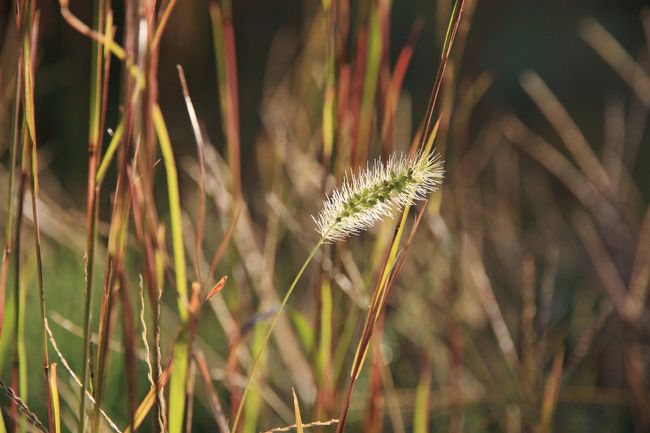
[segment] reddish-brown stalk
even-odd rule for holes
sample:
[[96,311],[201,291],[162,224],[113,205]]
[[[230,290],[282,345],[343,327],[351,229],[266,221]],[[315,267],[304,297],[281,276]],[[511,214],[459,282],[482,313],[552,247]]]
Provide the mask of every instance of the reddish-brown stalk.
[[[455,13],[452,17],[449,34],[442,52],[441,59],[426,113],[423,131],[421,135],[420,144],[417,148],[413,148],[411,152],[413,154],[415,150],[424,148],[434,128],[434,109],[441,86],[445,70],[461,18],[464,6],[464,0],[459,0],[455,5]],[[386,302],[389,298],[394,284],[405,259],[420,221],[428,203],[426,199],[422,204],[419,212],[405,246],[398,258],[394,267],[390,272],[390,277],[385,287],[386,292],[382,302],[373,304],[369,311],[364,329],[359,345],[358,353],[365,353],[370,342],[371,337],[374,331],[376,320],[372,319],[383,313]],[[353,388],[363,363],[363,356],[358,356],[352,370],[351,377],[345,397],[339,423],[337,427],[337,433],[343,433],[349,410]],[[402,219],[401,219],[387,248],[384,263],[380,270],[386,267],[390,253],[394,246]],[[379,293],[381,281],[379,276],[373,293]]]

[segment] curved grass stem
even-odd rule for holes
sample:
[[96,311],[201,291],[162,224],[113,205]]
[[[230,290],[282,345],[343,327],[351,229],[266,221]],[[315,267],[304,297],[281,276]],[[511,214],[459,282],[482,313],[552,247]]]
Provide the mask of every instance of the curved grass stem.
[[280,317],[283,312],[288,301],[300,278],[323,243],[325,242],[327,236],[327,232],[316,244],[311,251],[292,282],[283,299],[279,309],[275,315],[263,339],[260,349],[255,356],[248,375],[234,421],[231,431],[236,433],[240,418],[242,414],[246,398],[265,348]]

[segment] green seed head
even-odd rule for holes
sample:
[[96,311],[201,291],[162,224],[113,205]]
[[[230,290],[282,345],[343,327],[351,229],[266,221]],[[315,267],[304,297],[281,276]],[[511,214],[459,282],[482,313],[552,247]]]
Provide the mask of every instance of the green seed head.
[[377,160],[359,173],[344,180],[343,185],[331,193],[326,200],[322,210],[314,219],[319,233],[329,241],[342,240],[371,226],[378,220],[391,216],[397,211],[414,202],[423,199],[431,192],[437,190],[444,176],[443,163],[437,154],[424,155],[418,154],[412,157],[392,155],[386,164]]

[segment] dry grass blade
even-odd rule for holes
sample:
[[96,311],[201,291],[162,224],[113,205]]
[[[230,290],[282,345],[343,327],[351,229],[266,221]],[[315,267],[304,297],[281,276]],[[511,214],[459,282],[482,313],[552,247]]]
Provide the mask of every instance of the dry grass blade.
[[133,429],[127,426],[123,431],[125,433],[130,433],[136,429],[138,429],[155,403],[156,399],[157,389],[164,389],[170,377],[172,369],[172,360],[166,367],[159,376],[157,387],[151,388],[143,399],[135,412],[134,416]]
[[50,382],[49,384],[51,396],[53,413],[54,425],[54,433],[61,433],[61,413],[59,399],[59,394],[57,382],[57,364],[53,362],[50,366]]
[[242,211],[240,206],[235,212],[230,224],[222,240],[214,254],[212,259],[210,263],[209,275],[214,275],[216,268],[229,244]]
[[526,255],[523,260],[522,271],[522,309],[520,323],[520,329],[521,341],[520,345],[522,376],[524,383],[528,390],[533,389],[536,382],[537,364],[536,337],[535,320],[537,311],[535,302],[536,296],[536,289],[535,276],[536,268],[534,258],[530,255]]
[[650,277],[650,206],[646,211],[638,238],[637,247],[632,272],[629,281],[629,296],[628,300],[631,304],[627,308],[634,312],[633,315],[639,316],[643,310],[647,294]]
[[212,380],[205,357],[200,349],[195,349],[193,353],[199,372],[204,383],[205,390],[208,395],[211,410],[221,433],[229,433],[228,424],[218,397],[212,385]]
[[395,116],[399,100],[400,91],[414,50],[414,47],[420,35],[423,25],[423,21],[417,21],[412,28],[407,42],[402,49],[398,58],[391,77],[387,93],[385,107],[382,124],[381,138],[383,154],[386,156],[392,152],[392,146],[390,143],[394,127]]
[[226,283],[228,278],[227,276],[223,276],[214,286],[208,293],[205,298],[205,301],[207,301],[217,294],[222,290]]
[[586,251],[593,263],[596,273],[602,282],[602,286],[609,297],[619,315],[627,320],[633,320],[635,316],[633,311],[628,309],[626,286],[617,268],[608,252],[590,218],[583,213],[578,213],[574,215],[575,227],[582,241]]
[[[82,387],[82,383],[79,378],[74,372],[59,348],[58,344],[51,330],[47,321],[46,322],[46,329],[49,340],[55,352],[66,370],[76,385],[81,388]],[[121,433],[119,429],[112,419],[107,415],[103,409],[99,408],[99,412],[112,430],[116,433]],[[94,406],[97,403],[90,392],[86,391],[85,395]],[[80,331],[79,335],[82,335]]]
[[297,396],[296,395],[295,391],[292,387],[292,392],[294,408],[295,420],[296,420],[295,427],[297,433],[303,433],[303,427],[301,415]]
[[145,362],[147,366],[147,376],[149,383],[152,388],[155,388],[153,367],[151,360],[151,353],[148,341],[145,314],[144,287],[144,284],[141,274],[139,278],[140,282],[138,292],[140,304],[140,312],[139,316],[140,322],[142,329],[141,333],[141,337],[145,352]]
[[616,194],[607,173],[596,156],[587,140],[564,107],[540,77],[532,71],[527,71],[521,76],[520,81],[523,87],[553,126],[585,175],[596,186],[609,197],[613,198]]
[[[332,419],[327,421],[316,421],[302,425],[303,428],[307,428],[327,426],[338,424],[339,420],[337,419]],[[274,428],[270,430],[265,431],[262,433],[273,433],[288,432],[297,428],[296,424],[284,427]]]
[[577,342],[574,350],[563,372],[563,380],[566,381],[577,369],[580,364],[588,354],[594,342],[596,337],[602,329],[614,310],[613,304],[605,297],[600,303],[595,317],[588,328],[580,337]]
[[32,204],[32,217],[34,228],[34,237],[36,258],[42,338],[42,345],[45,394],[50,432],[54,430],[55,424],[51,395],[48,347],[45,329],[46,322],[45,297],[41,241],[41,234],[38,215],[39,177],[37,145],[35,127],[35,117],[33,81],[35,73],[33,69],[32,58],[36,53],[39,16],[35,11],[35,7],[28,2],[26,6],[27,10],[23,45],[24,55],[25,92],[24,97],[25,111],[24,115],[29,133],[29,140],[24,142],[22,146],[28,146],[27,150],[30,158],[30,174],[29,172]]
[[650,108],[650,77],[641,65],[640,65],[630,56],[616,39],[599,23],[593,19],[588,19],[581,24],[580,32],[582,37],[621,77],[636,93],[646,106]]
[[156,28],[156,31],[151,43],[153,49],[157,48],[159,44],[162,37],[163,32],[166,27],[172,12],[178,0],[170,0],[167,4],[163,13],[160,19]]
[[500,348],[512,372],[517,372],[520,364],[515,345],[504,319],[502,312],[489,279],[487,275],[482,261],[475,245],[468,239],[466,243],[466,249],[467,259],[471,266],[470,271],[478,292],[479,298],[490,320],[491,326]]
[[24,416],[27,421],[35,428],[39,431],[43,433],[48,433],[48,431],[39,419],[29,408],[23,401],[14,391],[11,387],[7,386],[4,382],[0,380],[0,387],[12,404],[16,405],[20,414]]
[[[200,265],[200,253],[204,235],[205,211],[205,144],[194,106],[191,100],[183,68],[179,64],[177,66],[179,77],[187,110],[189,115],[197,146],[198,159],[199,163],[199,189],[197,209],[196,238],[195,236],[194,266],[197,280],[202,281]],[[168,8],[171,9],[171,2]]]
[[531,131],[518,119],[512,116],[507,116],[503,119],[502,132],[507,139],[521,147],[561,181],[583,204],[589,210],[596,215],[601,223],[610,226],[612,232],[620,233],[626,229],[618,222],[618,212],[611,204],[585,177],[582,173],[578,170],[553,146]]
[[562,374],[564,354],[564,350],[560,349],[556,354],[554,358],[552,367],[547,379],[544,389],[541,412],[540,433],[549,433],[553,431],[553,418],[556,410],[560,389]]

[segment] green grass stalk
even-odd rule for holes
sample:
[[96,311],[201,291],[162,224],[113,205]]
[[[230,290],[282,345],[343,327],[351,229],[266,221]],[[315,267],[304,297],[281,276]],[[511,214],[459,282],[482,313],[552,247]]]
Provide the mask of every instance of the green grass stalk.
[[20,130],[19,124],[22,93],[22,61],[19,60],[17,66],[16,86],[14,106],[14,110],[12,116],[12,140],[9,173],[7,201],[7,218],[5,224],[5,247],[3,252],[2,269],[0,276],[0,335],[2,334],[4,317],[6,290],[6,286],[8,275],[10,257],[12,250],[13,226],[14,182],[16,174],[17,154],[18,154]]
[[173,370],[170,382],[169,420],[169,433],[181,433],[183,428],[183,420],[185,408],[185,390],[189,358],[189,349],[188,336],[186,331],[189,317],[188,308],[188,294],[186,274],[186,266],[183,243],[180,199],[176,167],[171,144],[163,116],[158,105],[154,105],[152,114],[154,124],[159,141],[167,176],[168,191],[171,219],[171,228],[174,257],[174,267],[178,297],[177,301],[180,321],[183,329],[174,346],[173,363]]
[[5,433],[7,432],[6,427],[4,422],[4,418],[1,412],[0,415],[0,433]]
[[[85,396],[88,379],[88,368],[90,352],[91,314],[96,240],[97,200],[96,176],[99,148],[102,100],[102,53],[99,42],[92,40],[91,51],[91,75],[88,144],[88,172],[86,210],[86,258],[85,298],[83,320],[82,363],[82,372],[81,379],[82,383],[79,407],[79,432],[83,433],[85,429]],[[102,29],[103,25],[105,4],[105,0],[94,0],[94,19],[93,28]]]
[[[262,401],[259,389],[253,389],[249,394],[245,402],[245,413],[242,428],[242,433],[256,433],[257,431],[256,427],[259,420],[261,405]],[[263,350],[264,336],[266,327],[261,324],[263,326],[256,326],[252,334],[252,353],[259,353]],[[263,366],[266,358],[263,353],[261,357],[260,365]],[[261,367],[260,367],[260,370],[265,370]]]
[[294,278],[281,303],[279,310],[275,315],[262,341],[261,348],[256,354],[250,369],[248,375],[231,430],[233,433],[237,433],[237,428],[242,414],[247,395],[249,391],[263,353],[266,346],[279,319],[285,308],[289,298],[293,292],[296,286],[298,281],[317,252],[326,239],[327,232],[316,244],[310,252],[305,261]]
[[[26,123],[23,118],[21,129],[22,144],[21,148],[22,152],[21,161],[21,173],[18,197],[15,243],[14,284],[14,305],[15,309],[14,314],[15,325],[14,329],[15,347],[12,374],[12,386],[18,396],[26,400],[27,390],[27,371],[24,335],[25,297],[25,289],[22,283],[22,275],[20,255],[22,247],[21,230],[23,219],[23,210],[26,187],[28,176],[27,161],[27,152],[25,144],[27,137]],[[16,419],[18,409],[16,402],[12,401],[12,416]],[[23,433],[25,430],[24,419],[19,422],[19,431]]]

